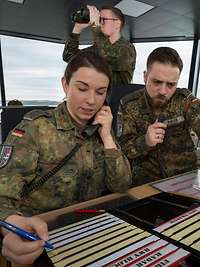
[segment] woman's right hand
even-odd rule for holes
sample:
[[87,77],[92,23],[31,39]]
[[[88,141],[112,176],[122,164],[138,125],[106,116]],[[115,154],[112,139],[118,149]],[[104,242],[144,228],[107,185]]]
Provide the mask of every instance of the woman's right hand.
[[8,222],[17,226],[30,232],[36,233],[41,239],[36,241],[30,241],[26,240],[11,232],[1,227],[1,233],[3,234],[2,255],[6,257],[9,260],[14,263],[23,264],[32,264],[40,255],[43,251],[44,247],[44,243],[48,240],[48,231],[47,224],[42,220],[38,217],[25,217],[17,215],[11,215],[5,220]]

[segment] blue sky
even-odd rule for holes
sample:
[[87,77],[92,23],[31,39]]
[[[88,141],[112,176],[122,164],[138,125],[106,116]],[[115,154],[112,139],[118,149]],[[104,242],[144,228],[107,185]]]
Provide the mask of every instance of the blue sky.
[[[64,71],[66,64],[62,59],[62,54],[64,46],[63,44],[58,44],[52,43],[5,36],[1,36],[2,53],[3,59],[4,79],[6,90],[6,96],[7,100],[11,99],[30,100],[36,99],[43,100],[50,100],[61,101],[64,96],[61,85],[60,80]],[[180,87],[187,87],[188,83],[188,79],[192,49],[192,41],[188,42],[149,43],[136,44],[137,58],[137,62],[133,80],[136,83],[143,83],[143,72],[145,69],[146,61],[147,57],[152,50],[159,46],[170,46],[176,49],[179,53],[184,63],[184,68],[182,72],[179,84]]]

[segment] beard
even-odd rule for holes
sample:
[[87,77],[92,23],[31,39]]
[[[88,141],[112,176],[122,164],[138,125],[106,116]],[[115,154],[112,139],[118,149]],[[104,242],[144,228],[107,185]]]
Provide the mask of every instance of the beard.
[[167,105],[168,100],[165,96],[161,95],[157,95],[156,97],[152,98],[151,97],[152,102],[152,106],[155,108],[159,108],[163,107]]

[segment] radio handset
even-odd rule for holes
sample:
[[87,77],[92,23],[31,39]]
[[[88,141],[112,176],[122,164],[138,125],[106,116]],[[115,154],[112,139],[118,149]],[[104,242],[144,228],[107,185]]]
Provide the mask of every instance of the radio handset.
[[[88,123],[84,129],[83,128],[81,135],[82,133],[82,136],[86,138],[87,137],[89,137],[93,135],[101,126],[102,125],[98,123],[96,124],[92,124],[92,123],[94,120],[95,114],[88,122]],[[104,103],[104,105],[108,105],[108,103],[107,98]]]
[[86,138],[86,137],[90,137],[91,136],[98,130],[101,125],[99,124],[93,124],[95,125],[89,124],[91,125],[87,125],[83,130],[81,134],[82,134],[82,136]]

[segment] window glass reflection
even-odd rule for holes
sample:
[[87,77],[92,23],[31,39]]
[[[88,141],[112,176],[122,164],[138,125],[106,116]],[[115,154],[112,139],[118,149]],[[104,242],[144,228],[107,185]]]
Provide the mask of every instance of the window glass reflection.
[[133,79],[133,83],[138,83],[143,84],[143,72],[146,68],[146,61],[149,54],[156,48],[162,46],[166,46],[174,48],[179,54],[183,61],[183,68],[178,85],[178,87],[188,87],[189,76],[190,70],[191,60],[193,45],[193,41],[175,41],[173,42],[161,42],[141,43],[136,43],[135,45],[137,53],[136,69],[135,70]]
[[66,64],[62,59],[62,53],[64,45],[41,41],[5,36],[1,36],[2,56],[6,97],[7,101],[14,99],[18,99],[29,105],[38,103],[29,102],[39,100],[40,100],[40,105],[47,105],[46,101],[60,102],[64,96],[61,87],[60,79],[64,71]]

